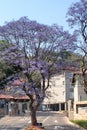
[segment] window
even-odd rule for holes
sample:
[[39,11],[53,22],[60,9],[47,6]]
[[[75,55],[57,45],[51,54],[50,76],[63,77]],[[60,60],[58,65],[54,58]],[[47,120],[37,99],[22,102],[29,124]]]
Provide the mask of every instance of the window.
[[74,89],[72,88],[70,88],[70,92],[74,92]]
[[65,104],[63,103],[61,103],[61,110],[65,110]]
[[65,84],[64,80],[63,82],[63,86]]
[[63,91],[63,96],[65,93],[65,91]]
[[81,95],[79,95],[79,101],[81,101]]
[[4,108],[5,101],[3,100],[1,100],[0,103],[0,108]]

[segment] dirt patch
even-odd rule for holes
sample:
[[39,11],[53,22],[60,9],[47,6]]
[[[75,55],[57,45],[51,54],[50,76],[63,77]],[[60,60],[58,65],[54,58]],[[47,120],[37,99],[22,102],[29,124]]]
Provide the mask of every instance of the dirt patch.
[[46,130],[42,127],[41,129],[41,127],[33,126],[30,126],[24,130]]

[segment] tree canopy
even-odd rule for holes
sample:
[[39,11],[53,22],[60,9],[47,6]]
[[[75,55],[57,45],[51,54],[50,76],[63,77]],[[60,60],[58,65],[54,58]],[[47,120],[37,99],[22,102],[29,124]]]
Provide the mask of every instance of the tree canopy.
[[[75,49],[76,38],[76,34],[71,34],[67,31],[64,31],[63,28],[58,26],[59,25],[54,25],[50,26],[37,23],[36,21],[32,21],[30,20],[26,17],[23,17],[16,21],[12,21],[3,26],[0,26],[0,36],[1,40],[5,41],[6,44],[8,44],[7,48],[1,51],[1,60],[4,61],[15,69],[16,75],[13,75],[17,77],[18,78],[21,76],[25,77],[25,83],[20,85],[22,86],[22,88],[29,97],[31,102],[30,104],[30,108],[33,116],[30,117],[34,118],[34,120],[32,119],[33,124],[35,125],[36,121],[36,119],[34,115],[37,108],[41,101],[43,101],[43,97],[44,99],[46,89],[49,87],[49,81],[51,74],[60,70],[68,64],[68,65],[72,65],[72,63],[64,60],[64,61],[58,59],[58,55],[57,54],[62,50],[60,49],[73,50]],[[14,80],[15,80],[15,78],[11,79]]]
[[82,63],[81,67],[84,80],[83,83],[84,83],[83,86],[86,93],[87,93],[87,73],[86,75],[87,71],[87,0],[80,0],[79,2],[73,3],[71,7],[69,9],[67,15],[67,21],[68,21],[70,26],[72,27],[76,27],[75,28],[78,33],[78,44],[77,48],[78,48],[81,53],[82,51],[82,57],[81,59]]

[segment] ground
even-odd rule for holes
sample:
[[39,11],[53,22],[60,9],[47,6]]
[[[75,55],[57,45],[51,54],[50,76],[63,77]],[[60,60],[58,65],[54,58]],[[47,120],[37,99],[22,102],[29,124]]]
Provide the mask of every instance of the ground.
[[69,121],[68,117],[64,114],[66,113],[52,112],[53,111],[45,112],[41,112],[43,111],[39,112],[38,110],[37,115],[37,121],[38,123],[42,123],[42,126],[46,129],[42,129],[37,127],[31,127],[31,117],[29,116],[5,116],[0,118],[0,130],[85,130],[83,129],[78,126],[77,126]]
[[35,126],[31,126],[25,129],[26,130],[44,130],[44,128],[42,128]]

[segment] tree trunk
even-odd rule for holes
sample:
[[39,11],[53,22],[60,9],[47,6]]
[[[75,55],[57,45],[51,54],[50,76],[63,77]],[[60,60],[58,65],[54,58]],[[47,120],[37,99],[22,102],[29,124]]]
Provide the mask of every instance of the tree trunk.
[[36,126],[37,124],[36,112],[39,105],[39,103],[34,101],[35,100],[31,100],[30,103],[30,108],[31,114],[30,112],[31,116],[31,125]]
[[32,109],[34,110],[31,110],[31,125],[36,126],[37,124],[36,114],[36,110]]

